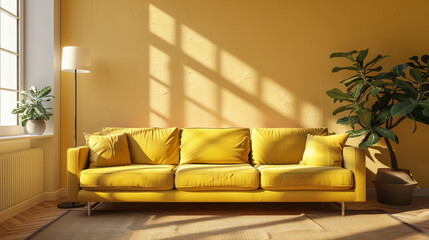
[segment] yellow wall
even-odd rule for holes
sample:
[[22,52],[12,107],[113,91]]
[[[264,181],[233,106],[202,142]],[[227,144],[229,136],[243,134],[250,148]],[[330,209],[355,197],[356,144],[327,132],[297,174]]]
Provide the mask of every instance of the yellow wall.
[[[311,127],[328,126],[332,131],[342,132],[348,129],[337,125],[331,113],[336,107],[324,92],[338,86],[344,74],[330,74],[331,67],[345,63],[340,60],[329,60],[329,53],[370,47],[370,58],[380,53],[392,56],[384,62],[389,68],[394,64],[406,62],[408,57],[429,52],[427,24],[428,0],[366,0],[362,1],[342,0],[321,1],[317,0],[292,1],[286,0],[257,1],[241,0],[230,1],[188,0],[145,1],[141,0],[62,0],[61,36],[62,47],[73,45],[83,46],[92,49],[93,73],[79,75],[79,145],[84,144],[82,132],[95,132],[106,126],[141,127],[151,126],[206,127]],[[418,132],[411,136],[413,125],[409,122],[397,129],[401,143],[397,149],[400,166],[410,168],[422,187],[429,187],[428,162],[426,150],[429,127],[420,124]],[[73,74],[62,72],[61,110],[62,156],[62,186],[65,186],[66,149],[74,145]],[[381,156],[386,153],[384,145],[372,149],[367,161],[370,175],[387,161]]]

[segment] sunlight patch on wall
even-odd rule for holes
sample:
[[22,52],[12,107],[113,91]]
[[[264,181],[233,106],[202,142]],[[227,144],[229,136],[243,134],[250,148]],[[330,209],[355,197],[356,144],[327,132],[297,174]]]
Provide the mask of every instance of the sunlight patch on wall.
[[245,100],[244,100],[232,92],[226,89],[221,89],[221,103],[220,110],[222,118],[228,121],[228,123],[222,123],[222,126],[232,126],[251,127],[255,127],[260,126],[262,117],[263,117],[259,109],[255,106]]
[[319,106],[316,106],[312,103],[306,101],[302,101],[299,106],[300,110],[299,109],[300,114],[300,118],[299,122],[301,123],[303,127],[318,127],[322,126],[322,115]]
[[149,46],[149,57],[150,61],[149,66],[149,106],[151,110],[149,118],[149,124],[152,126],[168,126],[170,118],[170,103],[171,93],[170,86],[171,82],[170,75],[170,56],[165,53],[157,48],[153,46]]
[[149,118],[149,125],[147,126],[154,127],[170,127],[170,121],[159,113],[154,109],[150,109]]
[[153,46],[149,46],[149,73],[151,77],[155,78],[160,82],[166,85],[170,86],[170,64],[171,60],[170,56],[165,53],[157,48]]
[[176,22],[175,19],[168,14],[163,11],[155,6],[151,4],[149,6],[149,31],[160,38],[164,40],[172,45],[175,45],[175,41],[176,35],[175,31],[176,25],[175,27]]
[[203,65],[211,70],[215,70],[216,64],[216,47],[214,43],[197,32],[187,26],[183,25],[181,27],[181,48],[184,53],[199,63]]
[[167,119],[171,118],[170,117],[170,89],[156,80],[152,78],[150,80],[149,91],[150,95],[149,100],[149,107],[157,111],[157,113]]
[[278,83],[272,79],[267,77],[261,77],[261,100],[267,105],[280,114],[290,119],[298,121],[299,116],[297,114],[299,107],[298,102],[293,94]]
[[380,161],[381,158],[384,162],[383,155],[385,159],[388,154],[387,149],[374,146],[376,147],[372,147],[368,148],[367,153],[368,156],[366,158],[366,166],[368,170],[375,174],[377,173],[377,169],[380,168],[388,168],[390,167]]
[[221,49],[220,54],[220,69],[219,69],[221,76],[248,94],[256,96],[258,92],[257,86],[258,76],[257,72],[250,66],[238,58],[231,54]]
[[193,100],[188,99],[184,99],[184,127],[218,127],[219,125],[219,121],[215,113],[209,111],[198,103]]
[[190,99],[198,103],[208,110],[208,111],[215,112],[217,111],[219,103],[218,102],[218,97],[219,87],[215,83],[205,76],[188,66],[184,66],[183,71],[184,69],[184,91],[186,98]]

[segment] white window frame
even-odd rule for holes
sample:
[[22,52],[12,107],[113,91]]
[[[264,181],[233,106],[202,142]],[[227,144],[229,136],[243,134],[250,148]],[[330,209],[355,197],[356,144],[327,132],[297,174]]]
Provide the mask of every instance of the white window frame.
[[[18,18],[17,16],[18,24],[18,70],[18,88],[17,92],[19,93],[19,100],[21,100],[21,96],[20,92],[24,89],[24,0],[18,0]],[[20,121],[18,118],[18,125],[10,126],[0,126],[0,136],[23,135],[25,134],[25,128],[20,125]],[[1,9],[0,11],[8,12],[7,10]]]

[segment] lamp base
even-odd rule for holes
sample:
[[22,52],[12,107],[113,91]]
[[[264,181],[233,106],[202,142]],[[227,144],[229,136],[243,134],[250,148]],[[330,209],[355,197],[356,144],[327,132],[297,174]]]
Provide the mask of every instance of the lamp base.
[[62,202],[58,204],[57,207],[62,209],[77,208],[84,207],[86,204],[83,202]]

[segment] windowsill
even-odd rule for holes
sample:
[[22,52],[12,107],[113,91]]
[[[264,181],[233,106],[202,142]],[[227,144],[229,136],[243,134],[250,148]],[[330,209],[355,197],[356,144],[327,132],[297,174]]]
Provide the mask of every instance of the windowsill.
[[20,135],[2,136],[0,136],[0,142],[3,141],[17,140],[26,139],[36,139],[45,138],[49,138],[54,136],[53,134],[47,133],[49,134],[37,135],[32,135],[26,134]]

